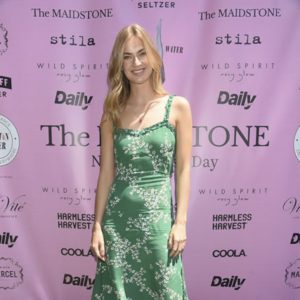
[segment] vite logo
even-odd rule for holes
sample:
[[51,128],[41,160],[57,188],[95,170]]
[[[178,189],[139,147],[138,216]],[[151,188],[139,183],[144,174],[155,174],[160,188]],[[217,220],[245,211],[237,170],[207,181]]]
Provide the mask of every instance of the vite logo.
[[220,276],[214,276],[212,280],[211,285],[213,287],[219,287],[217,286],[225,287],[229,287],[234,289],[235,290],[239,290],[244,283],[245,283],[246,279],[242,279],[237,276],[232,276],[229,278],[225,277],[223,278]]
[[81,107],[82,110],[86,110],[87,109],[89,104],[91,103],[93,96],[88,96],[83,93],[85,92],[78,92],[75,94],[67,94],[63,91],[57,91],[56,94],[55,101],[53,101],[57,104],[64,104],[68,105],[77,106]]
[[225,104],[237,106],[243,106],[245,110],[249,109],[255,100],[256,99],[256,95],[251,96],[247,91],[242,91],[238,94],[233,93],[233,94],[228,93],[230,92],[224,91],[220,91],[217,103],[220,104]]
[[6,245],[10,248],[13,247],[18,237],[19,236],[14,236],[7,232],[3,232],[0,236],[0,244],[5,245]]
[[81,275],[81,277],[77,276],[73,276],[70,274],[64,274],[63,284],[69,284],[77,286],[83,286],[87,288],[85,289],[91,289],[94,283],[94,279],[88,277],[90,276],[86,275]]
[[290,244],[295,244],[300,243],[300,233],[294,233],[290,242]]

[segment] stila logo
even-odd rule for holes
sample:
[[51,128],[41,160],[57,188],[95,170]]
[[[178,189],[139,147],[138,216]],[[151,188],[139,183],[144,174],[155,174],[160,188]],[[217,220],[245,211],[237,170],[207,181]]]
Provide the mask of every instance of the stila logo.
[[55,104],[63,104],[75,106],[80,106],[82,110],[86,110],[87,109],[89,104],[91,103],[93,96],[88,96],[83,93],[85,92],[78,92],[75,94],[67,94],[63,91],[57,91],[56,94],[55,100]]
[[91,37],[87,38],[81,35],[78,36],[72,35],[69,37],[68,37],[63,34],[62,34],[58,36],[51,36],[50,39],[50,44],[53,45],[57,45],[57,44],[65,46],[65,45],[70,46],[78,46],[82,47],[91,46],[96,46],[94,38]]
[[230,92],[224,91],[220,91],[217,103],[220,104],[225,104],[237,106],[243,106],[245,110],[249,109],[255,100],[256,99],[256,95],[251,96],[247,91],[242,91],[238,94],[233,93],[233,94],[228,93]]

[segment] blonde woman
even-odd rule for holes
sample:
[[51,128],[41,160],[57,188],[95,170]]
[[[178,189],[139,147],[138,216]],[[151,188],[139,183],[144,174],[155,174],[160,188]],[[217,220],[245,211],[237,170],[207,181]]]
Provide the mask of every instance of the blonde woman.
[[[171,299],[188,300],[182,265],[182,255],[186,242],[186,228],[190,178],[190,162],[192,139],[192,122],[190,106],[185,98],[167,94],[162,85],[160,72],[162,61],[149,36],[141,26],[135,24],[123,28],[117,35],[110,58],[108,74],[108,92],[104,105],[104,110],[101,120],[101,162],[95,204],[95,221],[92,232],[91,249],[95,257],[99,259],[93,291],[92,299],[120,300],[167,300]],[[172,195],[170,178],[175,171],[176,201],[176,211],[173,213]]]

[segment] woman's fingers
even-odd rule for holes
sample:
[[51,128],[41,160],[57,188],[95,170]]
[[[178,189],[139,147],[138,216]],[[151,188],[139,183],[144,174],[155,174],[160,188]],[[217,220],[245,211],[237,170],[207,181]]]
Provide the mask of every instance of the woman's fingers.
[[170,255],[171,257],[175,257],[181,253],[184,250],[186,242],[185,238],[184,240],[179,240],[173,239],[173,243],[171,249]]

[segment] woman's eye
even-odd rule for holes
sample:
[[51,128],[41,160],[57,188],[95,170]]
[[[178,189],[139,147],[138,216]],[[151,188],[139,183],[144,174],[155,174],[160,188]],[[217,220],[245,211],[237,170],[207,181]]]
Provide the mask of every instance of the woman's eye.
[[122,58],[125,60],[127,60],[131,58],[129,55],[127,55]]

